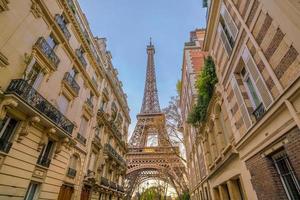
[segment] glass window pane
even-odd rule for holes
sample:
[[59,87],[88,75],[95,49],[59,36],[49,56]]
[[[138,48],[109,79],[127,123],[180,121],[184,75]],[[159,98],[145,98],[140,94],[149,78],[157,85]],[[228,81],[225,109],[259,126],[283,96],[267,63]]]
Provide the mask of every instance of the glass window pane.
[[250,78],[249,76],[246,80],[246,83],[250,94],[250,98],[251,98],[255,108],[259,106],[261,102],[254,87],[251,79]]
[[64,114],[66,114],[66,112],[68,108],[69,104],[69,100],[63,95],[61,95],[58,102],[58,106],[60,111]]

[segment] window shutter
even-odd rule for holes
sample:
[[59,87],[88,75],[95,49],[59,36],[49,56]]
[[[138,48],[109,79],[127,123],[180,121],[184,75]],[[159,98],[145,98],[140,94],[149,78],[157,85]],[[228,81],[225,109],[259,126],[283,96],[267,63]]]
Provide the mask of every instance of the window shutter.
[[227,9],[224,3],[222,3],[221,10],[221,14],[222,16],[225,21],[227,27],[231,35],[234,40],[236,39],[238,33],[238,29],[230,14]]
[[237,100],[238,105],[241,111],[242,116],[246,126],[248,129],[251,126],[252,122],[249,114],[245,104],[241,93],[239,89],[238,84],[235,78],[235,76],[233,76],[231,80],[231,84],[235,95]]
[[273,99],[260,73],[247,47],[246,46],[243,52],[242,57],[247,68],[255,84],[257,89],[265,108],[268,108],[271,103],[273,102]]

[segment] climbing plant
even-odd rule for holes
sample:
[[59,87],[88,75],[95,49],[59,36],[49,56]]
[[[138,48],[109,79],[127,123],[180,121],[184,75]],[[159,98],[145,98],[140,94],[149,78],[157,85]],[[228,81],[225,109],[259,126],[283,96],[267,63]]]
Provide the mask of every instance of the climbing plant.
[[188,116],[188,123],[192,124],[193,125],[197,125],[202,122],[206,119],[207,110],[214,91],[215,84],[218,82],[215,70],[215,65],[213,60],[211,56],[209,56],[205,59],[204,64],[204,66],[198,77],[196,81],[196,87],[198,94],[197,98],[197,102],[192,109]]

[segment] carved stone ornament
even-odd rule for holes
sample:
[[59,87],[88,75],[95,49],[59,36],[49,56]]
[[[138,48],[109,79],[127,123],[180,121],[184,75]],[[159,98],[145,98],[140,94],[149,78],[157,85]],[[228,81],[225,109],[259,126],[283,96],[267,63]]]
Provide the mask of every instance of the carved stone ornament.
[[17,101],[12,98],[7,98],[3,99],[0,103],[0,120],[3,120],[5,117],[7,113],[7,109],[11,107],[17,107],[18,105]]
[[40,122],[40,118],[37,116],[33,116],[35,117],[32,117],[26,120],[21,123],[20,128],[18,135],[17,142],[21,142],[24,138],[25,137],[29,134],[29,130],[30,126],[34,126],[35,124]]
[[37,151],[40,152],[42,149],[44,145],[47,145],[45,144],[49,141],[48,140],[47,134],[42,134],[41,140],[40,141],[38,145]]
[[0,0],[0,12],[6,11],[9,10],[8,6],[9,0]]
[[31,0],[32,2],[31,11],[35,18],[40,18],[43,14],[41,9],[37,2],[37,0]]

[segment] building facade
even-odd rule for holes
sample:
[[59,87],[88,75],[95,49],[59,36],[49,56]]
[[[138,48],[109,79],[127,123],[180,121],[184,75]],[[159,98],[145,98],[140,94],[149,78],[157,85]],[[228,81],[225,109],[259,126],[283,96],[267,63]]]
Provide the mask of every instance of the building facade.
[[104,38],[94,38],[91,32],[87,21],[76,0],[59,0],[55,1],[35,0],[14,1],[0,0],[0,157],[0,199],[24,199],[28,200],[43,199],[122,199],[124,195],[123,182],[126,167],[125,156],[127,149],[127,132],[130,120],[126,96],[122,89],[122,85],[117,76],[118,72],[113,66],[111,53],[107,50]]
[[[198,156],[203,152],[204,162],[199,163],[199,168],[205,167],[207,173],[204,178],[198,181],[199,186],[191,187],[190,189],[193,199],[252,199],[266,200],[271,199],[300,199],[300,193],[299,181],[300,175],[300,154],[299,143],[300,123],[299,112],[300,98],[299,94],[300,82],[300,56],[300,41],[297,37],[300,33],[300,7],[299,2],[292,0],[283,1],[277,0],[214,0],[208,2],[207,27],[203,47],[213,59],[215,63],[218,80],[214,93],[209,105],[206,119],[196,130],[196,145],[199,149]],[[210,193],[205,197],[202,189],[206,184]]]

